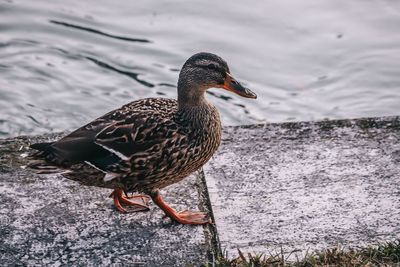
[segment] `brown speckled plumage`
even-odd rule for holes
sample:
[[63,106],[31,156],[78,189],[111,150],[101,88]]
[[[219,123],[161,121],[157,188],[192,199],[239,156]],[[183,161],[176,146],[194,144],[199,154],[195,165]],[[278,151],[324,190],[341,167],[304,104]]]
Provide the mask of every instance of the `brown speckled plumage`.
[[[109,187],[119,186],[128,191],[140,191],[148,193],[154,188],[162,188],[179,181],[205,164],[219,146],[221,135],[221,126],[218,112],[215,107],[208,103],[194,108],[178,110],[177,100],[149,98],[133,102],[124,107],[124,113],[129,115],[124,116],[123,124],[128,124],[131,129],[117,137],[122,140],[121,144],[127,149],[123,154],[129,157],[128,161],[120,160],[114,164],[107,166],[106,171],[118,174],[117,178],[110,181]],[[113,131],[118,127],[118,121],[116,125],[104,131],[97,136],[97,143],[116,149],[121,145],[114,146],[116,135]],[[144,118],[140,114],[147,114]]]
[[[186,62],[181,71],[178,83],[178,100],[157,98],[148,98],[132,102],[116,110],[112,111],[82,127],[56,142],[49,143],[33,144],[32,148],[39,150],[35,157],[45,158],[47,162],[66,167],[72,167],[77,164],[85,163],[105,173],[104,177],[88,175],[75,175],[73,179],[77,180],[87,185],[122,189],[127,192],[142,192],[150,194],[155,201],[159,189],[178,182],[204,165],[218,148],[221,138],[221,126],[219,114],[216,108],[204,98],[204,92],[211,87],[221,87],[246,97],[256,98],[254,93],[238,84],[230,74],[226,62],[217,56],[209,53],[200,53],[193,56]],[[200,221],[198,213],[192,219]],[[181,216],[186,218],[187,214]]]

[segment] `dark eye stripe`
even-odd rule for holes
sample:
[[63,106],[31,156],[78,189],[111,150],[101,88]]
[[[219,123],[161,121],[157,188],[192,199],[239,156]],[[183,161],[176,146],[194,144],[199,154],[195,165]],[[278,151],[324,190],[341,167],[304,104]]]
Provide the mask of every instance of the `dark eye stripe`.
[[208,64],[206,67],[211,69],[220,70],[220,67],[215,64]]
[[225,72],[225,70],[221,67],[220,66],[213,63],[205,65],[197,65],[195,66],[201,68],[206,69],[210,69],[224,74]]

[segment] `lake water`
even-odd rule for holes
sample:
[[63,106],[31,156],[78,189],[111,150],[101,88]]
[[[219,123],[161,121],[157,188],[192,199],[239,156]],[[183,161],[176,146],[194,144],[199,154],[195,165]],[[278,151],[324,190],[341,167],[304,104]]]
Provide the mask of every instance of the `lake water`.
[[29,135],[73,129],[127,102],[146,97],[176,97],[176,83],[180,68],[187,58],[197,52],[206,51],[218,54],[229,63],[232,73],[259,95],[257,100],[244,99],[225,91],[211,89],[208,98],[220,109],[224,125],[363,117],[371,116],[400,115],[400,2],[395,0],[340,0],[200,1],[109,1],[105,0],[79,1],[0,0],[0,137]]

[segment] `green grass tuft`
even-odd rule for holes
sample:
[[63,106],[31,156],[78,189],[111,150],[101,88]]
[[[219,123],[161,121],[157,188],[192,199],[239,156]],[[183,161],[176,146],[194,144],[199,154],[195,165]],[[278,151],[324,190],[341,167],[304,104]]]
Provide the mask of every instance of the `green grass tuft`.
[[229,259],[227,254],[226,256],[218,259],[212,264],[204,265],[208,267],[268,267],[273,266],[302,267],[324,266],[328,267],[335,266],[392,266],[400,266],[400,240],[396,240],[398,241],[383,243],[377,246],[358,250],[354,249],[346,249],[339,247],[311,253],[307,253],[303,259],[298,259],[295,261],[288,261],[288,258],[293,254],[300,251],[293,251],[289,253],[282,252],[271,255],[244,253],[238,249],[239,256],[234,259]]

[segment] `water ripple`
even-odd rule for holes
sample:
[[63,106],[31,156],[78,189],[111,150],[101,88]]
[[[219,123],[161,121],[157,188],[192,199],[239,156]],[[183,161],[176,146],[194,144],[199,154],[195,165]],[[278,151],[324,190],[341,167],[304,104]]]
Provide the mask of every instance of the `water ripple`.
[[137,73],[121,70],[106,63],[97,59],[88,56],[84,56],[86,59],[91,61],[97,65],[101,67],[106,69],[111,70],[118,73],[129,77],[133,79],[139,83],[147,87],[151,87],[150,88],[154,87],[154,84],[151,83],[138,78],[139,74]]
[[88,32],[98,34],[104,36],[109,37],[120,40],[133,42],[148,43],[152,43],[152,41],[146,39],[134,38],[127,37],[110,34],[103,32],[99,30],[94,29],[87,27],[76,25],[69,23],[53,20],[49,20],[49,22],[57,25],[61,25],[67,27],[85,31]]
[[37,134],[76,128],[111,109],[117,108],[130,100],[157,96],[176,98],[176,84],[181,66],[190,55],[200,51],[209,51],[222,56],[229,64],[234,75],[258,94],[257,101],[242,98],[216,89],[208,90],[208,96],[220,111],[223,125],[231,125],[298,120],[312,120],[391,115],[400,115],[400,68],[399,1],[389,0],[368,1],[356,0],[317,1],[313,0],[298,1],[288,0],[256,1],[251,6],[235,0],[229,2],[229,8],[221,1],[199,1],[196,6],[180,1],[168,1],[168,7],[155,1],[127,1],[121,2],[98,0],[94,6],[85,1],[71,0],[66,4],[61,1],[19,0],[11,4],[0,4],[0,136],[13,136],[21,134]]

